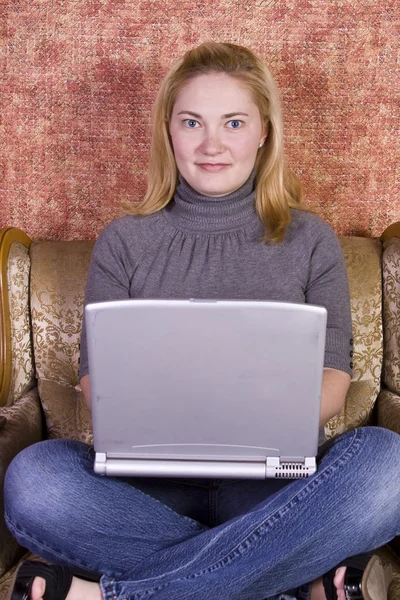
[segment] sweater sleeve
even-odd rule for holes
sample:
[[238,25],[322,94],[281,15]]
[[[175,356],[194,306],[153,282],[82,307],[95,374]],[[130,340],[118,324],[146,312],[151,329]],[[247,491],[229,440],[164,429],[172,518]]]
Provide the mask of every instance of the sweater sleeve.
[[349,288],[346,268],[343,253],[336,235],[330,226],[322,221],[320,231],[314,240],[309,269],[309,277],[305,295],[307,303],[324,306],[327,310],[327,325],[325,355],[325,366],[343,371],[352,375],[353,361],[353,342]]
[[[113,222],[103,230],[95,244],[91,258],[86,286],[84,305],[91,303],[126,299],[130,298],[130,282],[129,267],[127,263],[127,254],[124,250],[124,245]],[[80,379],[89,372],[85,318],[84,315],[82,326],[80,345],[80,358],[79,375]]]

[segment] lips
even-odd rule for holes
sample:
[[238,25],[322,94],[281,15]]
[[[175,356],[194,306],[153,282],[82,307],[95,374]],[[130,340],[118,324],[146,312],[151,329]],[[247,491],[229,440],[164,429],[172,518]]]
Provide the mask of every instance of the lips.
[[203,170],[207,171],[208,172],[218,172],[230,166],[229,164],[219,163],[197,163],[197,166]]

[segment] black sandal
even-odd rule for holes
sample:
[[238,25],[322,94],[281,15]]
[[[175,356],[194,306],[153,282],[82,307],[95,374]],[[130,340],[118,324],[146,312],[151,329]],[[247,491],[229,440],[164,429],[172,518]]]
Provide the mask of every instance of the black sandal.
[[46,585],[43,600],[65,600],[70,588],[73,576],[90,581],[98,582],[101,578],[96,574],[77,569],[72,570],[67,567],[54,565],[50,565],[37,561],[32,561],[28,560],[20,563],[15,572],[10,591],[7,600],[29,600],[33,582],[36,577],[41,577],[45,579]]
[[337,596],[336,589],[333,582],[337,569],[342,566],[346,567],[344,587],[346,600],[387,600],[388,596],[388,589],[392,579],[392,570],[390,565],[384,567],[380,559],[377,555],[367,554],[361,554],[347,559],[338,565],[328,573],[323,576],[323,583],[327,600],[337,600]]

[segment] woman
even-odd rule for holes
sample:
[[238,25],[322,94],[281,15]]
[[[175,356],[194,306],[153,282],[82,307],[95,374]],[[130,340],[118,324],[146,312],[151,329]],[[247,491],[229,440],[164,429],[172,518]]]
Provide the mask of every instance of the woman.
[[[400,533],[399,513],[396,502],[399,497],[400,436],[380,428],[364,428],[342,435],[322,449],[318,472],[308,480],[284,481],[223,481],[101,478],[93,473],[93,450],[85,444],[64,440],[49,440],[26,449],[11,464],[6,479],[6,517],[9,528],[19,542],[52,563],[69,567],[42,567],[35,562],[21,565],[11,598],[117,599],[230,599],[299,598],[315,600],[355,598],[382,600],[387,597],[388,574],[375,556],[356,556],[379,547]],[[229,44],[207,43],[187,53],[166,76],[155,105],[148,189],[142,204],[105,228],[96,244],[90,265],[85,302],[136,297],[176,297],[263,298],[325,305],[329,311],[321,410],[321,426],[342,408],[350,381],[352,348],[349,296],[343,257],[336,237],[328,225],[302,208],[302,189],[296,177],[285,167],[279,99],[271,75],[258,58],[246,48]],[[86,403],[91,407],[85,332],[83,327],[80,375]],[[80,569],[102,575],[100,583],[76,577]],[[349,597],[349,586],[354,584],[359,593]]]

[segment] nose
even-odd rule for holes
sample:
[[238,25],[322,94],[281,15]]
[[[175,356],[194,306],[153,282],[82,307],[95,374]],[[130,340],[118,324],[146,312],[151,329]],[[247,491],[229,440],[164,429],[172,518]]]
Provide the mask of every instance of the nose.
[[205,130],[204,136],[200,145],[200,150],[203,154],[208,155],[216,155],[224,152],[225,148],[218,131]]

